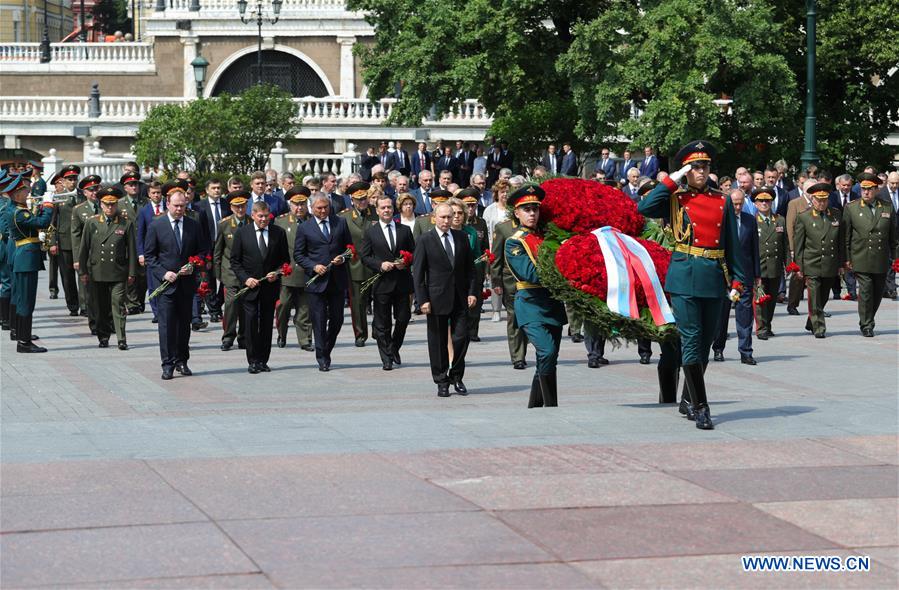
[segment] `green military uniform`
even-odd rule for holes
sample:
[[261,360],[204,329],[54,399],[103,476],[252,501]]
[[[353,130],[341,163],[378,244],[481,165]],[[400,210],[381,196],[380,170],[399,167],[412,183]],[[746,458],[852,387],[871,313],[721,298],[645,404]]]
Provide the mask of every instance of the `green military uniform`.
[[[843,221],[845,228],[845,258],[855,275],[858,287],[857,299],[858,303],[859,324],[863,335],[867,337],[873,336],[874,320],[884,293],[887,273],[893,260],[898,257],[895,215],[891,204],[874,197],[870,203],[866,202],[864,197],[851,202],[844,208]],[[872,174],[866,173],[859,176],[859,181],[862,189],[873,191],[880,183],[880,179]]]
[[[777,295],[783,275],[787,250],[787,239],[785,219],[772,211],[768,215],[756,214],[759,238],[760,277],[764,293],[771,296],[770,300],[761,305],[754,304],[757,298],[753,297],[758,337],[764,340],[773,335],[771,327],[776,304]],[[757,201],[762,200],[773,201],[774,188],[764,187],[753,191],[752,200]]]
[[[85,227],[90,218],[100,214],[100,205],[98,199],[91,200],[87,199],[72,210],[70,228],[70,234],[72,242],[72,250],[74,263],[80,264],[80,252]],[[86,286],[82,281],[80,284],[79,297],[82,301],[87,314],[89,327],[92,334],[96,332],[97,310],[92,295],[93,290],[89,282]],[[79,267],[78,272],[83,276],[83,272]]]
[[[482,256],[485,251],[489,251],[489,242],[488,229],[485,221],[479,217],[469,221],[465,227],[466,231],[470,231],[471,244],[472,250],[476,259]],[[469,340],[479,341],[479,329],[484,299],[479,293],[476,305],[468,311]],[[478,284],[483,286],[490,262],[485,260],[474,265]]]
[[[349,299],[352,325],[354,333],[356,346],[363,346],[368,337],[368,330],[367,311],[371,295],[370,292],[362,293],[361,288],[363,282],[372,277],[374,273],[363,264],[360,256],[356,256],[348,262],[348,268],[350,281],[349,288]],[[357,251],[361,251],[361,247],[365,231],[372,225],[377,223],[377,217],[372,207],[368,207],[363,211],[358,211],[355,206],[338,213],[346,220],[353,243]],[[360,181],[347,189],[351,197],[360,193],[360,186],[355,192],[352,188],[356,185],[368,185]],[[366,194],[368,188],[361,190],[361,194]]]
[[[516,324],[524,331],[535,348],[537,361],[528,407],[558,406],[556,368],[563,326],[568,322],[564,305],[552,297],[548,289],[542,286],[537,271],[537,252],[543,237],[533,231],[521,227],[504,242],[504,263],[515,280],[517,289],[514,303]],[[514,207],[538,206],[545,194],[541,188],[532,185],[522,187],[509,196],[508,202]]]
[[[292,261],[293,271],[289,276],[282,276],[278,308],[276,312],[276,319],[279,346],[286,343],[286,337],[291,311],[295,312],[293,321],[296,331],[298,344],[305,350],[312,350],[312,329],[307,297],[305,291],[305,274],[300,266]],[[306,221],[289,213],[285,213],[276,218],[274,223],[285,230],[289,247],[292,248],[296,238],[297,225]],[[291,250],[291,260],[293,259]]]
[[[806,323],[806,330],[812,331],[817,338],[824,338],[826,329],[824,311],[833,284],[843,263],[844,249],[840,210],[829,208],[822,212],[815,211],[814,207],[797,215],[794,230],[794,259],[804,277],[808,292],[809,317]],[[829,197],[829,184],[819,183],[810,188],[808,192],[816,199],[825,200]]]
[[[101,213],[88,219],[84,226],[79,252],[79,273],[89,278],[91,297],[96,315],[96,330],[101,347],[105,347],[114,328],[120,349],[127,349],[125,328],[126,320],[126,284],[137,275],[138,261],[136,246],[136,227],[132,221],[119,212],[112,218]],[[100,199],[105,193],[109,202],[115,202],[116,196],[112,193],[119,190],[112,188],[100,190]]]
[[523,369],[526,363],[525,358],[527,350],[528,338],[526,334],[515,321],[515,305],[516,281],[505,262],[505,243],[518,229],[517,219],[510,219],[495,226],[492,241],[491,251],[495,257],[490,269],[492,286],[502,286],[502,303],[507,313],[507,339],[512,363],[517,368]]
[[[240,348],[244,348],[244,328],[238,303],[235,297],[241,286],[235,274],[231,269],[230,259],[232,246],[238,229],[249,221],[245,218],[240,220],[233,214],[220,221],[213,256],[213,264],[216,275],[224,286],[223,325],[222,348],[226,349],[231,347],[236,339]],[[233,193],[229,193],[229,205],[236,201],[232,197]]]
[[[711,346],[716,336],[723,305],[728,304],[728,290],[747,288],[733,204],[722,192],[706,187],[680,187],[671,177],[666,177],[638,203],[638,211],[646,217],[669,219],[676,244],[665,280],[665,291],[669,293],[681,343],[681,361],[691,401],[682,404],[684,413],[695,418],[697,428],[709,430],[714,428],[709,411],[704,378]],[[714,147],[707,142],[694,141],[681,148],[673,160],[683,168],[676,173],[678,179],[694,167],[708,171],[715,154]]]
[[[4,195],[0,194],[0,325],[3,330],[10,330],[10,304],[12,281],[11,267],[8,263],[8,248],[10,243],[9,236],[9,214],[14,206],[9,198]],[[0,193],[8,178],[5,170],[0,170]]]
[[[49,244],[58,248],[57,261],[67,307],[71,315],[77,315],[80,307],[82,315],[88,315],[88,307],[86,297],[87,289],[79,286],[74,268],[75,257],[73,251],[73,243],[71,231],[73,211],[76,206],[85,200],[79,190],[78,196],[70,198],[56,208],[54,223],[56,230]],[[80,174],[80,167],[71,165],[64,168],[60,173],[63,178],[77,178]]]

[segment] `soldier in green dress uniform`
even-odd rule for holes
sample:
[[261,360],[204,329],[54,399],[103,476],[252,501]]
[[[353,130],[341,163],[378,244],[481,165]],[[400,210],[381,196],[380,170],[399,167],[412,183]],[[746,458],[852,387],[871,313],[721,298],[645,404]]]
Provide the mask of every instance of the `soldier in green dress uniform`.
[[825,338],[826,329],[824,312],[833,284],[837,280],[843,264],[844,250],[844,237],[840,211],[834,208],[828,208],[830,185],[822,182],[811,186],[807,191],[812,197],[812,208],[801,213],[796,217],[794,229],[793,260],[799,267],[798,278],[803,279],[808,290],[807,294],[809,313],[805,328],[817,338]]
[[100,204],[97,194],[101,185],[101,178],[96,175],[89,175],[79,181],[78,189],[85,199],[71,210],[70,233],[72,243],[73,265],[74,270],[79,273],[81,280],[79,288],[79,294],[84,303],[87,314],[89,328],[92,335],[96,335],[97,310],[92,299],[93,290],[89,282],[84,282],[85,277],[90,277],[82,272],[80,268],[80,252],[85,225],[90,218],[101,213]]
[[10,304],[12,281],[11,269],[8,259],[9,236],[10,232],[8,226],[9,214],[15,206],[11,199],[5,193],[5,186],[10,180],[6,169],[0,169],[0,327],[4,330],[10,330]]
[[514,369],[521,370],[527,368],[526,357],[528,338],[525,332],[515,321],[515,310],[514,306],[516,287],[516,282],[505,261],[505,243],[519,228],[518,220],[513,218],[502,222],[496,225],[493,232],[491,250],[494,256],[494,260],[490,267],[491,283],[494,293],[501,296],[502,303],[507,313],[507,338],[511,360]]
[[757,208],[757,221],[759,236],[760,279],[764,292],[772,298],[764,304],[756,304],[756,296],[752,297],[757,327],[757,337],[761,340],[765,340],[774,335],[771,329],[772,321],[777,301],[777,295],[784,270],[787,247],[787,237],[784,218],[772,211],[772,205],[775,194],[775,187],[767,186],[753,190],[751,197]]
[[563,328],[567,321],[564,305],[552,297],[548,290],[542,286],[536,269],[538,249],[543,239],[538,230],[540,203],[545,196],[543,189],[535,185],[524,185],[509,196],[508,203],[514,210],[514,214],[519,223],[519,229],[504,242],[505,263],[516,282],[515,304],[515,322],[526,334],[536,351],[536,369],[532,384],[528,407],[558,406],[558,395],[556,369]]
[[12,284],[10,306],[11,336],[15,336],[18,353],[46,353],[46,348],[34,345],[32,341],[32,318],[36,302],[38,271],[43,269],[41,242],[40,233],[52,223],[54,206],[49,201],[32,210],[27,207],[26,202],[31,190],[26,175],[14,175],[5,184],[3,191],[14,204],[14,208],[9,208],[7,224],[10,244],[7,251],[7,263],[11,265],[12,275]]
[[133,221],[117,208],[123,192],[114,186],[98,190],[97,197],[102,207],[102,213],[89,217],[84,226],[79,251],[79,267],[82,283],[90,288],[90,295],[96,318],[96,330],[100,348],[107,348],[111,332],[116,332],[119,350],[128,350],[125,330],[126,320],[127,285],[133,284],[139,267],[136,246],[136,228]]
[[[278,307],[276,311],[276,321],[278,333],[277,344],[279,348],[285,348],[289,319],[293,311],[298,344],[303,350],[314,351],[312,343],[312,329],[307,297],[305,291],[305,272],[293,261],[293,272],[288,276],[282,276]],[[308,218],[307,200],[311,193],[307,187],[293,187],[284,195],[291,210],[279,216],[274,223],[286,231],[288,246],[292,248],[296,238],[297,227]]]
[[243,321],[239,317],[243,315],[239,309],[236,294],[241,288],[240,282],[232,270],[230,261],[231,250],[235,236],[239,228],[249,221],[246,217],[247,204],[250,198],[250,191],[240,189],[227,194],[225,198],[233,214],[220,221],[213,256],[213,264],[216,276],[224,286],[223,327],[221,350],[226,351],[231,349],[236,338],[240,349],[245,349]]
[[[140,195],[141,187],[140,174],[129,169],[120,179],[120,184],[124,191],[118,205],[119,214],[132,221],[136,229],[137,219],[137,212],[146,202]],[[126,305],[129,315],[134,315],[145,311],[146,303],[147,285],[146,270],[144,266],[139,265],[137,274],[134,281],[129,282],[126,288]]]
[[896,213],[890,203],[877,198],[876,191],[882,180],[872,173],[863,173],[858,176],[861,192],[861,198],[851,202],[844,208],[843,221],[845,228],[845,268],[854,272],[858,287],[858,305],[859,323],[862,335],[866,337],[874,337],[875,316],[884,295],[887,273],[891,264],[899,255],[897,251],[897,233],[895,219]]
[[[681,411],[694,420],[697,428],[709,430],[714,428],[710,415],[703,373],[708,365],[709,352],[717,331],[722,306],[740,295],[746,283],[736,224],[736,218],[731,200],[722,192],[707,186],[711,163],[715,156],[714,146],[704,141],[693,141],[682,148],[673,159],[681,168],[662,180],[638,205],[638,211],[647,217],[669,219],[676,244],[666,278],[665,291],[669,293],[681,342],[681,362],[691,403],[682,404]],[[679,181],[685,177],[688,185],[680,186]]]
[[[417,217],[413,226],[413,237],[417,242],[420,236],[426,232],[434,228],[436,224],[433,212],[431,214],[423,215]],[[449,191],[437,188],[430,193],[430,198],[434,210],[438,204],[444,203],[453,195]]]
[[47,183],[42,177],[44,166],[42,162],[38,160],[29,160],[27,166],[27,170],[30,175],[31,183],[31,195],[34,197],[42,197],[47,190]]
[[[471,246],[473,254],[476,260],[489,250],[489,241],[488,228],[485,220],[477,216],[480,191],[477,187],[470,187],[459,192],[456,196],[461,199],[467,211],[465,230],[470,233],[472,240]],[[480,342],[479,329],[484,300],[483,296],[478,296],[476,305],[468,311],[469,341]],[[489,266],[489,261],[485,260],[474,265],[478,285],[483,285]]]
[[[67,307],[71,316],[88,316],[88,307],[85,298],[87,290],[83,288],[79,289],[74,267],[75,261],[71,228],[73,209],[85,199],[79,191],[77,195],[69,198],[57,207],[53,223],[56,227],[56,231],[50,243],[49,253],[57,257],[58,266]],[[81,171],[80,167],[76,165],[68,165],[61,170],[59,174],[63,181],[63,188],[64,192],[76,191],[78,181]]]
[[[356,347],[363,347],[368,337],[368,329],[367,312],[371,295],[370,290],[362,294],[361,287],[365,281],[373,276],[373,272],[363,264],[361,256],[357,256],[348,262],[349,281],[349,299],[351,320]],[[370,198],[376,199],[382,192],[379,186],[371,187],[368,183],[361,181],[349,186],[346,193],[350,195],[352,202],[352,207],[337,213],[346,219],[348,228],[357,252],[360,252],[365,231],[372,225],[377,223],[377,216],[374,211],[369,205]]]

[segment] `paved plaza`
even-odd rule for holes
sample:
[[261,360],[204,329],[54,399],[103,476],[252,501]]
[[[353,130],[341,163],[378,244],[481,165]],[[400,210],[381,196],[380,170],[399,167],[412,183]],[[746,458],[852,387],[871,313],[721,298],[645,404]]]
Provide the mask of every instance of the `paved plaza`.
[[[827,340],[815,340],[803,330],[804,317],[791,317],[778,305],[773,327],[778,337],[754,344],[758,367],[742,365],[731,338],[724,363],[712,363],[706,375],[716,431],[699,432],[672,407],[657,405],[656,350],[652,366],[639,365],[635,346],[606,351],[612,365],[589,370],[583,345],[564,340],[559,367],[560,408],[526,410],[533,366],[518,372],[510,367],[503,323],[481,322],[482,342],[471,344],[465,381],[472,394],[439,399],[430,377],[422,316],[410,326],[400,369],[383,372],[374,344],[355,348],[348,318],[327,374],[317,371],[313,354],[291,345],[272,351],[272,374],[248,375],[243,350],[221,351],[219,326],[192,334],[192,377],[161,382],[156,330],[149,313],[128,320],[129,352],[98,348],[83,319],[69,317],[62,300],[49,301],[43,275],[34,326],[49,354],[20,355],[3,332],[2,355],[2,588],[845,588],[896,588],[899,569],[897,410],[899,302],[884,301],[874,340],[860,337],[854,302],[831,301]],[[743,572],[742,555],[870,556],[868,572]]]

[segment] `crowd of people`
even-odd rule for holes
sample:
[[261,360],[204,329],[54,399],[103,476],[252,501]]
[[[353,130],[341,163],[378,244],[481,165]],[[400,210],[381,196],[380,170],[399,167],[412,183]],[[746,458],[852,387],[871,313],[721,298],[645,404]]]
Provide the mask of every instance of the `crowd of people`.
[[[149,310],[158,326],[163,380],[189,374],[189,333],[222,323],[221,350],[245,349],[249,373],[267,372],[273,332],[278,347],[287,347],[289,326],[293,324],[298,348],[314,353],[320,372],[331,370],[331,355],[348,306],[355,346],[366,347],[370,328],[385,372],[400,366],[404,333],[413,313],[426,316],[432,374],[440,396],[468,393],[463,381],[468,344],[477,341],[482,313],[499,322],[505,312],[511,366],[523,370],[529,341],[539,352],[530,405],[556,405],[555,362],[563,325],[569,320],[569,336],[577,342],[586,340],[589,367],[605,365],[603,339],[590,331],[590,319],[556,312],[528,266],[528,236],[537,233],[542,179],[558,175],[583,175],[621,189],[648,216],[663,219],[678,242],[672,260],[708,260],[701,251],[716,252],[722,226],[735,229],[731,273],[744,279],[733,296],[740,357],[744,364],[755,365],[751,338],[770,339],[775,305],[784,302],[793,316],[806,290],[809,308],[806,328],[820,339],[826,335],[824,306],[830,295],[858,300],[861,334],[873,337],[875,315],[883,296],[896,298],[895,270],[899,172],[833,175],[813,166],[791,177],[784,161],[757,171],[739,167],[731,176],[711,173],[712,148],[692,145],[694,159],[674,158],[680,170],[669,175],[650,146],[636,159],[628,149],[619,157],[602,147],[590,175],[569,144],[549,145],[537,164],[515,175],[516,161],[505,142],[488,139],[484,147],[460,141],[431,149],[421,141],[410,155],[400,142],[383,142],[363,155],[358,171],[341,178],[329,173],[302,178],[269,170],[251,174],[247,187],[239,176],[211,178],[198,187],[187,170],[168,182],[144,181],[136,163],[128,163],[117,180],[82,174],[78,166],[67,166],[44,182],[40,161],[0,172],[3,290],[0,295],[3,328],[11,328],[19,352],[44,352],[30,334],[37,273],[47,252],[50,298],[64,297],[71,316],[85,316],[101,348],[107,348],[114,333],[119,350],[128,350],[126,318]],[[708,324],[697,341],[680,330],[684,371],[697,399],[701,375],[711,346],[716,361],[722,360],[731,306],[715,307],[714,322],[708,312],[671,296],[676,316]],[[697,222],[671,203],[704,191],[728,206],[726,215],[708,236],[697,234]],[[653,349],[648,341],[639,342],[640,363],[649,364]],[[671,396],[660,365],[660,388]],[[533,319],[530,309],[546,309]]]

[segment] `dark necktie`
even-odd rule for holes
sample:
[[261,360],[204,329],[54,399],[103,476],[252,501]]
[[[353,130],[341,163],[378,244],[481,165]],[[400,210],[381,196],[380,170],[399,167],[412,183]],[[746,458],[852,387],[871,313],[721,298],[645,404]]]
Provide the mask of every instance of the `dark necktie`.
[[395,244],[394,235],[392,227],[392,223],[387,225],[388,235],[389,247],[391,252],[395,252]]
[[217,226],[221,219],[219,203],[216,202],[211,203],[213,211],[214,222],[216,226]]
[[179,254],[182,249],[182,241],[180,231],[180,219],[176,219],[174,222],[174,232],[176,244]]
[[449,233],[445,233],[443,237],[444,247],[447,253],[450,262],[454,267],[454,256],[451,241],[450,243]]
[[96,200],[93,204],[94,214],[99,214],[99,209],[100,211],[99,204]]
[[330,233],[328,224],[327,220],[323,220],[319,223],[321,223],[322,231],[324,236],[326,240],[330,240]]
[[265,242],[264,236],[265,232],[264,229],[259,229],[259,248],[261,254],[264,260],[267,255],[267,246]]
[[112,219],[108,217],[107,216],[106,222],[107,226],[111,226],[112,223]]

